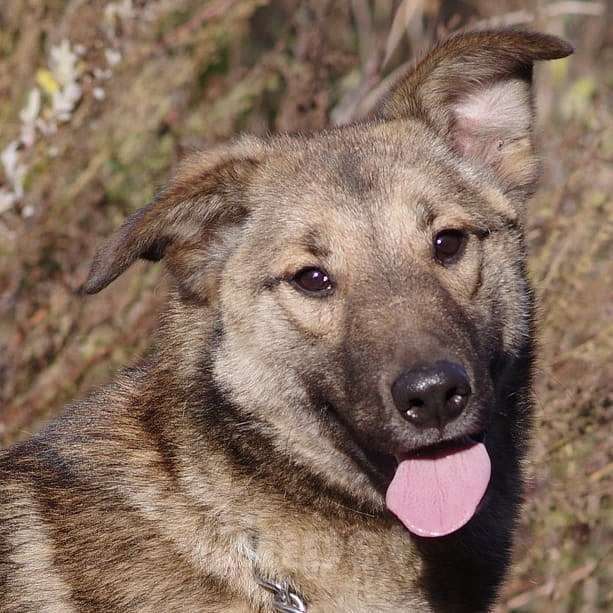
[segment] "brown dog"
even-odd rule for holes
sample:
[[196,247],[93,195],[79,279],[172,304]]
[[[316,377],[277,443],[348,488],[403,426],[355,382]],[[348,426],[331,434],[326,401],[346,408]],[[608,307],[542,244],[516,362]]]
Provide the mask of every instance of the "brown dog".
[[73,406],[39,436],[0,454],[0,610],[4,612],[145,611],[485,611],[491,605],[508,562],[522,485],[521,463],[530,426],[533,347],[533,302],[525,271],[524,214],[539,173],[533,141],[532,62],[564,57],[573,51],[567,43],[543,34],[500,31],[457,35],[438,46],[408,73],[370,121],[305,137],[248,139],[188,158],[157,200],[133,215],[97,253],[83,292],[98,293],[139,258],[165,261],[174,284],[151,357],[121,374],[110,386]]

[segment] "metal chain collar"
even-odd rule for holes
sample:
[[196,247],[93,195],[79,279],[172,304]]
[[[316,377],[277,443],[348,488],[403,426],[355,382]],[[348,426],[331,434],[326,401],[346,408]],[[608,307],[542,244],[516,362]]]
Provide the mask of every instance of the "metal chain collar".
[[274,595],[273,606],[274,610],[280,613],[307,613],[307,607],[304,598],[290,588],[287,582],[277,582],[270,580],[266,580],[261,578],[256,575],[255,580],[262,587]]

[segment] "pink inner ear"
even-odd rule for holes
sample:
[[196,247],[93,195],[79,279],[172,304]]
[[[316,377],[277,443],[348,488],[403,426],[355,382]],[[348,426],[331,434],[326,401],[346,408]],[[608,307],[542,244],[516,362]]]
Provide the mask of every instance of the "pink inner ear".
[[480,139],[476,137],[479,133],[479,125],[477,121],[460,115],[456,119],[453,131],[454,143],[457,150],[461,155],[472,157],[478,157],[478,152]]
[[479,158],[484,162],[491,164],[501,156],[500,150],[506,141],[522,138],[528,134],[532,117],[529,87],[525,81],[512,79],[483,86],[457,101],[452,110],[455,120],[453,128],[453,138],[458,151],[463,155]]
[[453,142],[455,148],[462,156],[476,160],[482,164],[492,167],[497,167],[500,163],[503,156],[505,144],[509,139],[501,132],[486,131],[476,120],[462,117],[456,120],[453,131]]

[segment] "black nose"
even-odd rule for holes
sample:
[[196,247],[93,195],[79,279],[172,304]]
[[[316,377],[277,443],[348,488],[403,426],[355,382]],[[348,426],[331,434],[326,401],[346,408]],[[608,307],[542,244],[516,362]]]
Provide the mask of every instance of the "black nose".
[[466,406],[471,392],[470,384],[465,370],[461,365],[445,361],[441,361],[432,365],[418,367],[401,374],[392,385],[392,396],[397,408],[408,421],[417,427],[422,428],[436,427],[440,428],[459,416]]

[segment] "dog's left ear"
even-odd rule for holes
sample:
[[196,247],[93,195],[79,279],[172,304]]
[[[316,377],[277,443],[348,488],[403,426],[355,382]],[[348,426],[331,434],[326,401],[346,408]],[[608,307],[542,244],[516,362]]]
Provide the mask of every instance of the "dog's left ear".
[[[118,277],[139,258],[157,262],[170,253],[174,264],[173,276],[189,277],[191,273],[189,264],[199,264],[206,254],[206,247],[221,229],[239,224],[249,214],[249,204],[245,194],[251,178],[261,163],[262,151],[257,143],[245,140],[236,144],[191,155],[181,163],[175,176],[154,201],[131,215],[123,224],[96,252],[87,279],[80,289],[80,293],[91,294],[97,293]],[[192,280],[177,278],[179,284]]]
[[531,85],[533,62],[539,60],[550,60],[566,57],[574,51],[567,41],[546,34],[508,30],[471,32],[453,36],[437,46],[408,72],[383,103],[377,115],[386,119],[413,118],[422,120],[447,140],[454,150],[493,173],[504,190],[523,199],[533,191],[538,175],[538,160],[534,150],[533,133],[534,116]]

